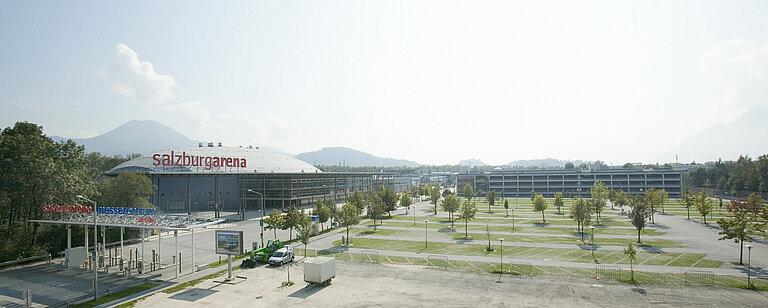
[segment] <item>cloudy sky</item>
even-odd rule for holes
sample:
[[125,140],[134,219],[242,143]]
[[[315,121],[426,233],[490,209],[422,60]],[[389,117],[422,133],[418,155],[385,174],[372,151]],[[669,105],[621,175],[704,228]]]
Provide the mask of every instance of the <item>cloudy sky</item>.
[[[268,1],[216,2],[170,1],[58,2],[4,1],[0,6],[0,121],[2,128],[23,120],[43,125],[46,134],[78,138],[100,135],[131,119],[159,121],[196,140],[223,141],[226,145],[269,145],[295,154],[328,146],[346,146],[378,155],[432,164],[452,164],[469,157],[496,165],[515,160],[551,157],[561,159],[602,160],[610,163],[674,161],[675,150],[687,137],[736,120],[754,108],[768,105],[768,1],[522,1]],[[724,155],[710,152],[685,152],[680,161],[711,160]]]

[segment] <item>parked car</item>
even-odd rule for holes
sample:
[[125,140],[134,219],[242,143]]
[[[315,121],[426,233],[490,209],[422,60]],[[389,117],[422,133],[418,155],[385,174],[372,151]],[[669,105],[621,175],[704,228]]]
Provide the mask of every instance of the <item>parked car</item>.
[[269,264],[274,265],[282,265],[286,263],[294,261],[294,249],[290,246],[286,245],[286,246],[276,251],[269,259]]

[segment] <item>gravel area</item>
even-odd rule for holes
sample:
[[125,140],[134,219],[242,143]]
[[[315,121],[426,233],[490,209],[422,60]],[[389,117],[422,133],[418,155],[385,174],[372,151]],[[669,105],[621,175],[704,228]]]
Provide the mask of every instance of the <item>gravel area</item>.
[[678,287],[647,285],[637,286],[569,277],[539,276],[533,278],[525,277],[502,276],[457,270],[445,270],[416,266],[368,263],[337,260],[336,277],[329,287],[308,287],[303,281],[303,271],[300,262],[290,267],[291,280],[297,283],[292,287],[280,287],[281,282],[286,281],[289,264],[279,268],[266,266],[236,271],[234,275],[248,277],[245,281],[232,285],[217,283],[210,280],[174,294],[156,294],[138,303],[136,307],[200,306],[205,307],[268,307],[304,305],[310,304],[317,307],[428,307],[432,306],[449,307],[486,306],[503,307],[583,307],[587,306],[608,307],[622,306],[635,307],[653,306],[740,307],[762,307],[768,298],[768,293],[737,289],[723,289],[700,287]]

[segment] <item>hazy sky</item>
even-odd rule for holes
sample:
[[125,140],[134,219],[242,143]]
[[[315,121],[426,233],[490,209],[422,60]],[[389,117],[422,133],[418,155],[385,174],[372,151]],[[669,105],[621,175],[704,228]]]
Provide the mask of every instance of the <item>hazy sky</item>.
[[[159,121],[196,140],[223,141],[226,145],[270,145],[296,154],[326,146],[346,146],[381,156],[434,164],[457,163],[460,159],[476,158],[498,165],[519,159],[545,158],[603,160],[610,163],[674,161],[673,150],[685,137],[737,119],[753,106],[768,106],[768,1],[524,1],[246,1],[240,2],[146,1],[5,1],[0,4],[0,127],[24,120],[43,125],[47,134],[74,138],[100,135],[131,119]],[[694,153],[680,161],[717,159],[719,153]]]

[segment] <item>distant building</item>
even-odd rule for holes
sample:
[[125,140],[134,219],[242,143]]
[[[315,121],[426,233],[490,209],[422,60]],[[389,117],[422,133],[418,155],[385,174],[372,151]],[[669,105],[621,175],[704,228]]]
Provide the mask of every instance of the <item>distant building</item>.
[[283,209],[291,205],[301,206],[315,203],[318,199],[335,200],[343,203],[354,190],[366,191],[383,187],[399,190],[405,189],[407,184],[396,185],[396,173],[342,172],[323,172],[313,166],[291,156],[257,148],[227,147],[214,147],[212,142],[206,147],[172,150],[146,155],[121,164],[109,171],[106,175],[115,176],[123,172],[136,172],[146,174],[157,188],[150,200],[159,210],[166,212],[186,212],[213,211],[217,204],[223,211],[234,211],[244,208],[249,211],[261,209],[261,196],[248,190],[263,194],[267,214],[273,209]]
[[570,170],[519,170],[503,171],[495,170],[481,174],[457,174],[457,192],[461,193],[461,189],[467,184],[471,184],[479,194],[484,196],[488,191],[493,190],[499,195],[503,191],[506,197],[514,197],[531,198],[531,190],[550,198],[557,192],[562,192],[567,195],[590,197],[590,189],[596,181],[602,181],[607,188],[619,189],[632,194],[641,194],[650,188],[663,189],[673,198],[679,197],[682,190],[682,180],[680,171],[669,169],[601,169],[588,171]]

